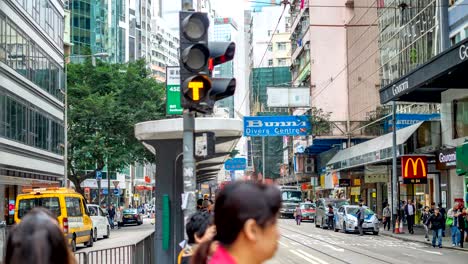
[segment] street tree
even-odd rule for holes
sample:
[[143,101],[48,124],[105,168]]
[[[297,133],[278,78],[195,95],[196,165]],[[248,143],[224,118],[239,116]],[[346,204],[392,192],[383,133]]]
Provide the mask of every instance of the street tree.
[[102,170],[107,164],[107,170],[115,172],[120,171],[130,164],[148,162],[155,158],[134,136],[134,125],[140,122],[165,118],[165,97],[163,85],[150,77],[144,61],[142,60],[126,64],[112,64],[99,61],[96,66],[92,66],[90,59],[84,63],[67,65],[68,99],[68,172],[69,178],[74,184],[78,192],[83,193],[81,183],[87,179],[94,178],[97,170]]

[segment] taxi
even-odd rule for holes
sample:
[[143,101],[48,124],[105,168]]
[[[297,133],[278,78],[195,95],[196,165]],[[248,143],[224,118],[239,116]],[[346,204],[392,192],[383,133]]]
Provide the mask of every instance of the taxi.
[[18,195],[16,199],[15,212],[14,217],[15,223],[20,223],[22,218],[31,210],[35,207],[42,207],[51,211],[57,218],[58,222],[64,233],[72,250],[76,251],[77,244],[83,244],[89,247],[93,247],[93,224],[88,212],[85,200],[82,195],[76,192],[72,189],[66,188],[53,187],[48,188],[23,189],[23,193]]

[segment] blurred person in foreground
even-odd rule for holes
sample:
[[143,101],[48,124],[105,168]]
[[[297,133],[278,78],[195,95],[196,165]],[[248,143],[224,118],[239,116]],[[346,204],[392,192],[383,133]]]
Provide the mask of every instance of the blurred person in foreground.
[[[280,191],[277,187],[247,182],[237,182],[226,185],[219,194],[215,202],[215,214],[214,218],[216,229],[216,233],[214,240],[203,243],[199,245],[190,263],[199,264],[243,264],[247,263],[252,264],[260,264],[273,257],[277,249],[278,245],[279,233],[277,225],[277,219],[281,203]],[[209,252],[213,251],[213,245],[217,245],[211,257]]]
[[216,232],[216,229],[213,222],[213,216],[209,212],[205,212],[199,211],[192,215],[186,225],[186,230],[188,241],[180,252],[178,256],[177,264],[186,264],[190,263],[190,260],[197,245],[212,240]]
[[75,258],[69,248],[65,237],[56,219],[51,212],[43,208],[33,208],[22,220],[18,225],[14,226],[8,238],[6,246],[6,254],[3,264],[76,264]]

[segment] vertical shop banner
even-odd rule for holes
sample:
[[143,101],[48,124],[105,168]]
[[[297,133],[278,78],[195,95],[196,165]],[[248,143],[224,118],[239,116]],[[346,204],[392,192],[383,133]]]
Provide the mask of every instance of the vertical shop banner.
[[181,98],[180,80],[180,72],[178,67],[170,66],[166,68],[166,115],[181,115],[184,109],[181,107],[181,103],[180,96]]
[[428,168],[427,163],[427,156],[401,156],[401,164],[403,179],[403,184],[423,184],[427,183],[427,172]]

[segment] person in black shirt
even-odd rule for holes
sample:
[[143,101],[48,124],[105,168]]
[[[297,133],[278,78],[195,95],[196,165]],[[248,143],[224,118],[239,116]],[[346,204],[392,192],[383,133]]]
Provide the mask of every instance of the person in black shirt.
[[434,213],[430,218],[429,217],[428,223],[431,227],[433,237],[432,240],[432,246],[436,248],[436,238],[437,240],[437,246],[442,249],[442,230],[445,225],[445,220],[441,214],[440,213],[439,208],[435,208]]

